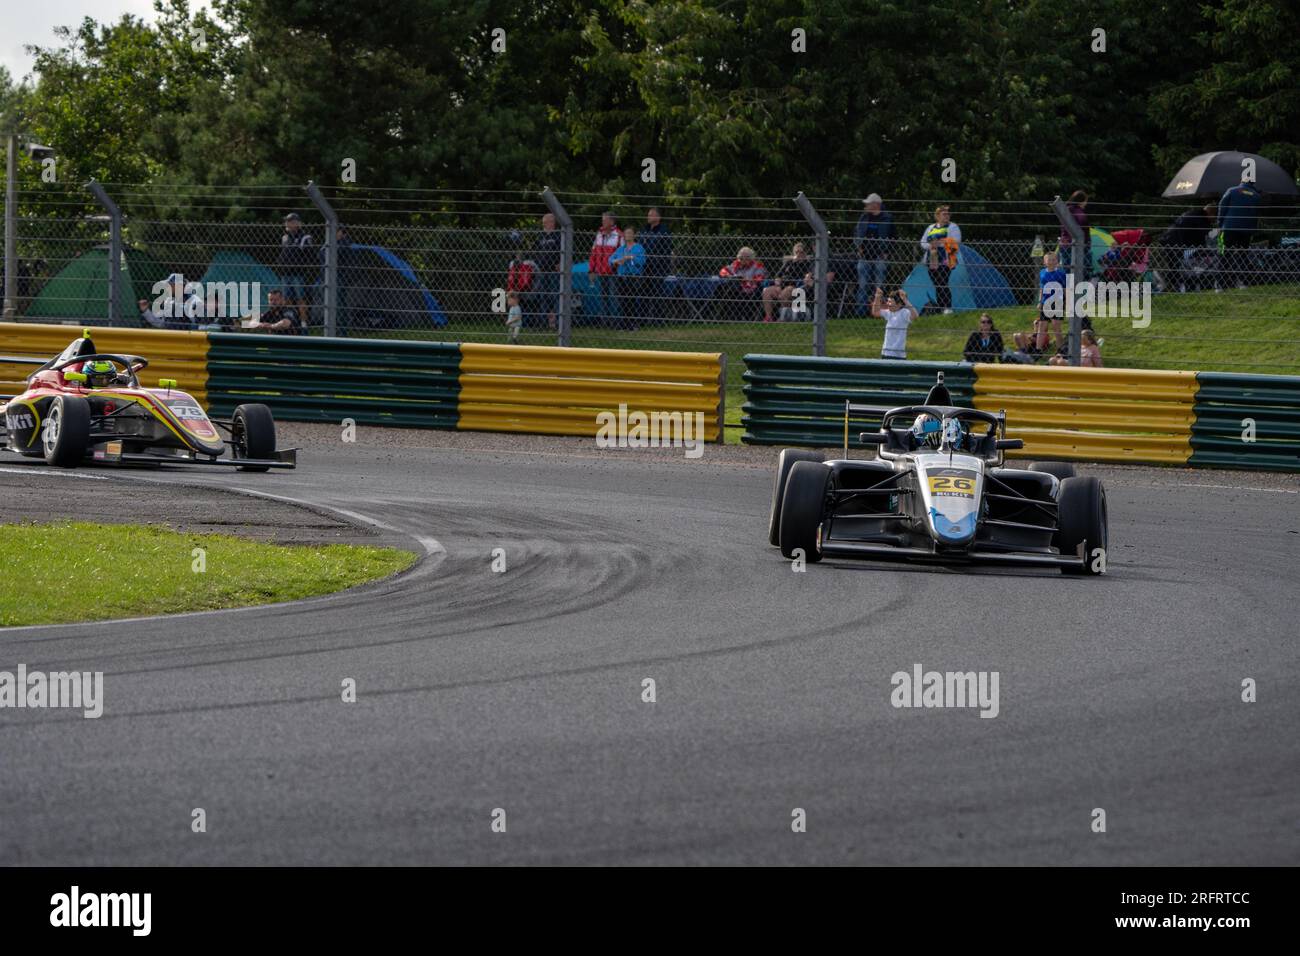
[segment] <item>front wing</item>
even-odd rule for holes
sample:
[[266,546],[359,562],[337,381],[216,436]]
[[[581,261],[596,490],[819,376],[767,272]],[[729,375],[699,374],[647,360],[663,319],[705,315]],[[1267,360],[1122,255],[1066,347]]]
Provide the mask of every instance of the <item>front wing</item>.
[[1051,553],[1002,551],[976,548],[962,551],[936,551],[923,548],[899,546],[875,542],[832,540],[822,541],[820,550],[823,557],[837,558],[915,560],[959,564],[974,563],[1010,566],[1032,566],[1049,568],[1080,567],[1087,565],[1084,557]]

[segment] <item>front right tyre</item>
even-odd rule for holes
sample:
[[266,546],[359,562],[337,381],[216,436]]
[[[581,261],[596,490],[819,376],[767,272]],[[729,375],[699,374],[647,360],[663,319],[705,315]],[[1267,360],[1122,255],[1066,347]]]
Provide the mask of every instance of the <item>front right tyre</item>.
[[821,561],[818,539],[819,529],[824,517],[827,494],[831,478],[831,468],[820,461],[796,461],[791,468],[786,483],[779,521],[779,545],[782,555],[787,558],[795,558],[795,550],[800,550],[808,564]]

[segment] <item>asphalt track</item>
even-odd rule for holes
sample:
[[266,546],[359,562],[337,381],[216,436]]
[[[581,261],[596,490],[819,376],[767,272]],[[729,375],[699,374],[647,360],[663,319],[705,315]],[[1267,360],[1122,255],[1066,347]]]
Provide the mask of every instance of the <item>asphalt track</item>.
[[[302,604],[95,625],[0,630],[0,667],[104,670],[105,716],[93,721],[65,711],[0,710],[0,864],[439,864],[443,863],[1294,864],[1300,861],[1300,657],[1295,609],[1300,586],[1300,488],[1293,478],[1105,468],[1111,518],[1110,575],[1087,581],[1039,571],[975,571],[831,561],[798,574],[764,542],[772,452],[712,449],[700,460],[558,440],[519,447],[509,441],[368,443],[365,429],[356,445],[309,434],[297,473],[262,475],[140,472],[143,479],[247,488],[338,509],[426,557],[404,577]],[[894,709],[890,676],[920,663],[925,669],[1000,672],[999,715],[987,720],[971,709]],[[1258,702],[1241,702],[1242,679],[1258,682]],[[341,681],[357,680],[357,703],[341,702]],[[191,832],[191,810],[205,809],[207,833]],[[791,832],[794,807],[806,811],[806,833]],[[642,679],[656,681],[657,702],[642,702]],[[1093,808],[1106,810],[1106,833],[1092,832]],[[505,549],[507,571],[492,571],[492,549]],[[490,828],[494,808],[506,810],[506,833]],[[148,495],[129,475],[123,495]]]

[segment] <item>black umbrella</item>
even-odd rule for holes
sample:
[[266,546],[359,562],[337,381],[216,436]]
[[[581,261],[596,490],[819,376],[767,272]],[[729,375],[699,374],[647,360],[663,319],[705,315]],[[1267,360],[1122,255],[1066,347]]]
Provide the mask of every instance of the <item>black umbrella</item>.
[[1228,189],[1241,183],[1247,167],[1242,165],[1244,160],[1252,160],[1254,165],[1253,185],[1262,193],[1283,196],[1300,195],[1296,182],[1289,174],[1274,162],[1259,155],[1234,151],[1218,151],[1199,155],[1187,162],[1173,178],[1163,194],[1164,198],[1216,198]]

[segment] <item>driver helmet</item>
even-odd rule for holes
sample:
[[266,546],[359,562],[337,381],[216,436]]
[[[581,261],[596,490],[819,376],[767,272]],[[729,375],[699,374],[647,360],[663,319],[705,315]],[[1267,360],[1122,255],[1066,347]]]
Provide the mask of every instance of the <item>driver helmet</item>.
[[86,383],[88,387],[95,388],[107,387],[113,384],[117,376],[117,372],[113,362],[106,360],[93,360],[82,363],[82,373],[86,375]]
[[942,434],[942,440],[943,446],[957,450],[961,450],[967,447],[969,431],[967,426],[960,418],[948,418],[943,421]]
[[915,418],[910,430],[915,438],[917,447],[924,447],[939,448],[941,436],[941,424],[940,419],[930,414],[922,413]]

